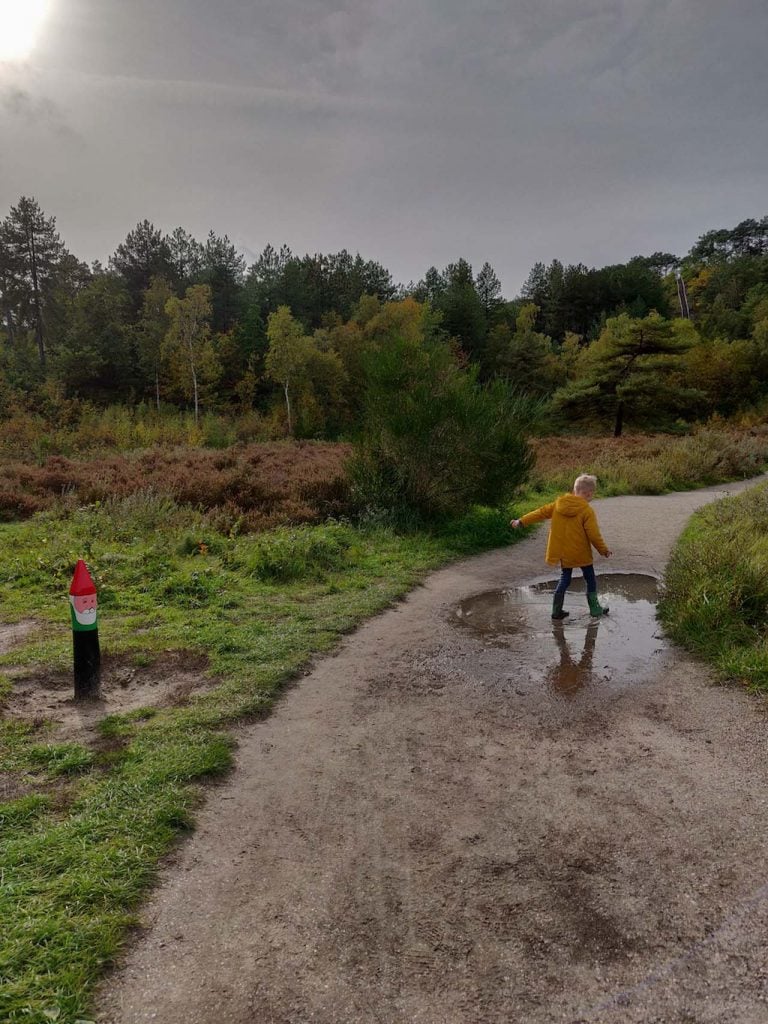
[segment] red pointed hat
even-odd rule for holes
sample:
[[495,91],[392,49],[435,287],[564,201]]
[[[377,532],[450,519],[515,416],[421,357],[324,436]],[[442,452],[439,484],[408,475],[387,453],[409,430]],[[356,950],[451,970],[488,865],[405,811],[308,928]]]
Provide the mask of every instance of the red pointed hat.
[[69,592],[73,596],[82,596],[90,594],[96,594],[96,588],[85,563],[82,559],[78,559]]

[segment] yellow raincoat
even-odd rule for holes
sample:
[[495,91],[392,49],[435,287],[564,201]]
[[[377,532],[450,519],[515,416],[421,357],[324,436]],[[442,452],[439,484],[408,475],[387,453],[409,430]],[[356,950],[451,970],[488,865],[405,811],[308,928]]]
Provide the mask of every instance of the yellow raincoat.
[[527,525],[547,519],[552,519],[545,558],[547,563],[569,569],[593,564],[592,547],[596,548],[603,556],[607,556],[608,549],[601,535],[595,512],[583,497],[569,493],[560,496],[555,502],[541,507],[521,517],[520,524]]

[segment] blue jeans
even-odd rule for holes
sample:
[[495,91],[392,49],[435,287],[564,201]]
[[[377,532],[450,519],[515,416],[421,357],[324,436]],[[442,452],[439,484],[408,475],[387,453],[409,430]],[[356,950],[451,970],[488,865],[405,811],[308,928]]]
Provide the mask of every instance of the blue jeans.
[[[555,597],[564,597],[571,583],[573,568],[561,568],[561,575],[556,589],[554,593]],[[586,585],[587,593],[597,593],[597,587],[596,578],[593,565],[581,566],[581,571]]]

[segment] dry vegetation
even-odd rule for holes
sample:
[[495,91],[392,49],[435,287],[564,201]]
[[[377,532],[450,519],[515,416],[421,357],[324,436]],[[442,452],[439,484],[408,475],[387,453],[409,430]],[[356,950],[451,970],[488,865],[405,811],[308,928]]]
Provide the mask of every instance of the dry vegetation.
[[221,511],[222,520],[230,519],[242,530],[264,529],[281,524],[317,522],[347,510],[348,488],[344,465],[351,451],[349,445],[317,442],[280,443],[276,442],[233,447],[225,450],[189,449],[154,449],[140,453],[97,458],[81,461],[53,455],[40,466],[18,461],[0,462],[0,518],[8,520],[25,517],[63,502],[83,505],[123,498],[140,491],[151,491],[180,503]]
[[[192,447],[152,448],[147,450],[80,459],[51,455],[40,465],[30,461],[0,459],[0,520],[14,520],[56,507],[77,506],[122,499],[138,493],[151,493],[205,510],[213,516],[212,525],[227,531],[236,524],[239,531],[248,532],[289,524],[315,523],[351,512],[350,486],[345,467],[353,448],[341,443],[301,441],[238,444],[221,450]],[[623,493],[659,493],[755,475],[768,463],[768,428],[763,424],[740,430],[711,425],[683,438],[667,435],[627,435],[617,439],[587,435],[538,438],[531,442],[537,459],[525,491],[535,493],[569,489],[576,474],[586,471],[597,473],[602,496]]]
[[764,423],[740,430],[711,424],[685,436],[635,434],[614,438],[590,436],[558,436],[535,439],[532,443],[537,457],[529,485],[534,491],[569,490],[576,475],[582,472],[594,472],[598,477],[601,495],[634,493],[641,494],[656,494],[674,490],[692,488],[755,475],[763,469],[768,461],[768,429]]

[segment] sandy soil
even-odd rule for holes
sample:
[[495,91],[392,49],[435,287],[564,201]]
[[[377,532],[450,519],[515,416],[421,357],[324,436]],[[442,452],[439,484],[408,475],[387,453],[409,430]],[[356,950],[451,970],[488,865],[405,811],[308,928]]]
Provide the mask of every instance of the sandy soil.
[[99,743],[98,725],[106,716],[144,708],[156,708],[186,703],[192,695],[215,685],[219,680],[206,673],[208,659],[194,652],[169,650],[152,658],[150,664],[136,664],[135,656],[101,653],[101,684],[99,696],[91,700],[74,700],[73,670],[59,671],[37,668],[31,672],[27,669],[7,669],[6,674],[13,682],[12,692],[3,702],[2,717],[32,722],[41,729],[41,739],[58,742]]
[[39,623],[35,620],[28,619],[13,623],[0,623],[0,654],[6,654],[37,630],[41,628]]
[[[574,594],[565,638],[553,638],[545,596],[512,601],[526,610],[495,636],[456,622],[463,601],[490,590],[516,595],[543,572],[543,533],[510,550],[495,552],[436,573],[401,604],[368,623],[290,691],[270,718],[241,731],[237,768],[226,783],[211,790],[193,838],[177,850],[144,914],[145,928],[102,988],[96,1009],[99,1022],[183,1024],[334,1024],[623,1022],[768,1022],[768,873],[766,866],[768,779],[764,701],[734,688],[713,687],[708,670],[658,643],[643,662],[610,672],[610,653],[635,631],[632,602],[619,603],[595,630]],[[618,497],[594,505],[615,558],[597,569],[660,574],[675,536],[695,508],[723,492],[714,490],[654,498]],[[570,693],[549,683],[552,658],[587,667]]]

